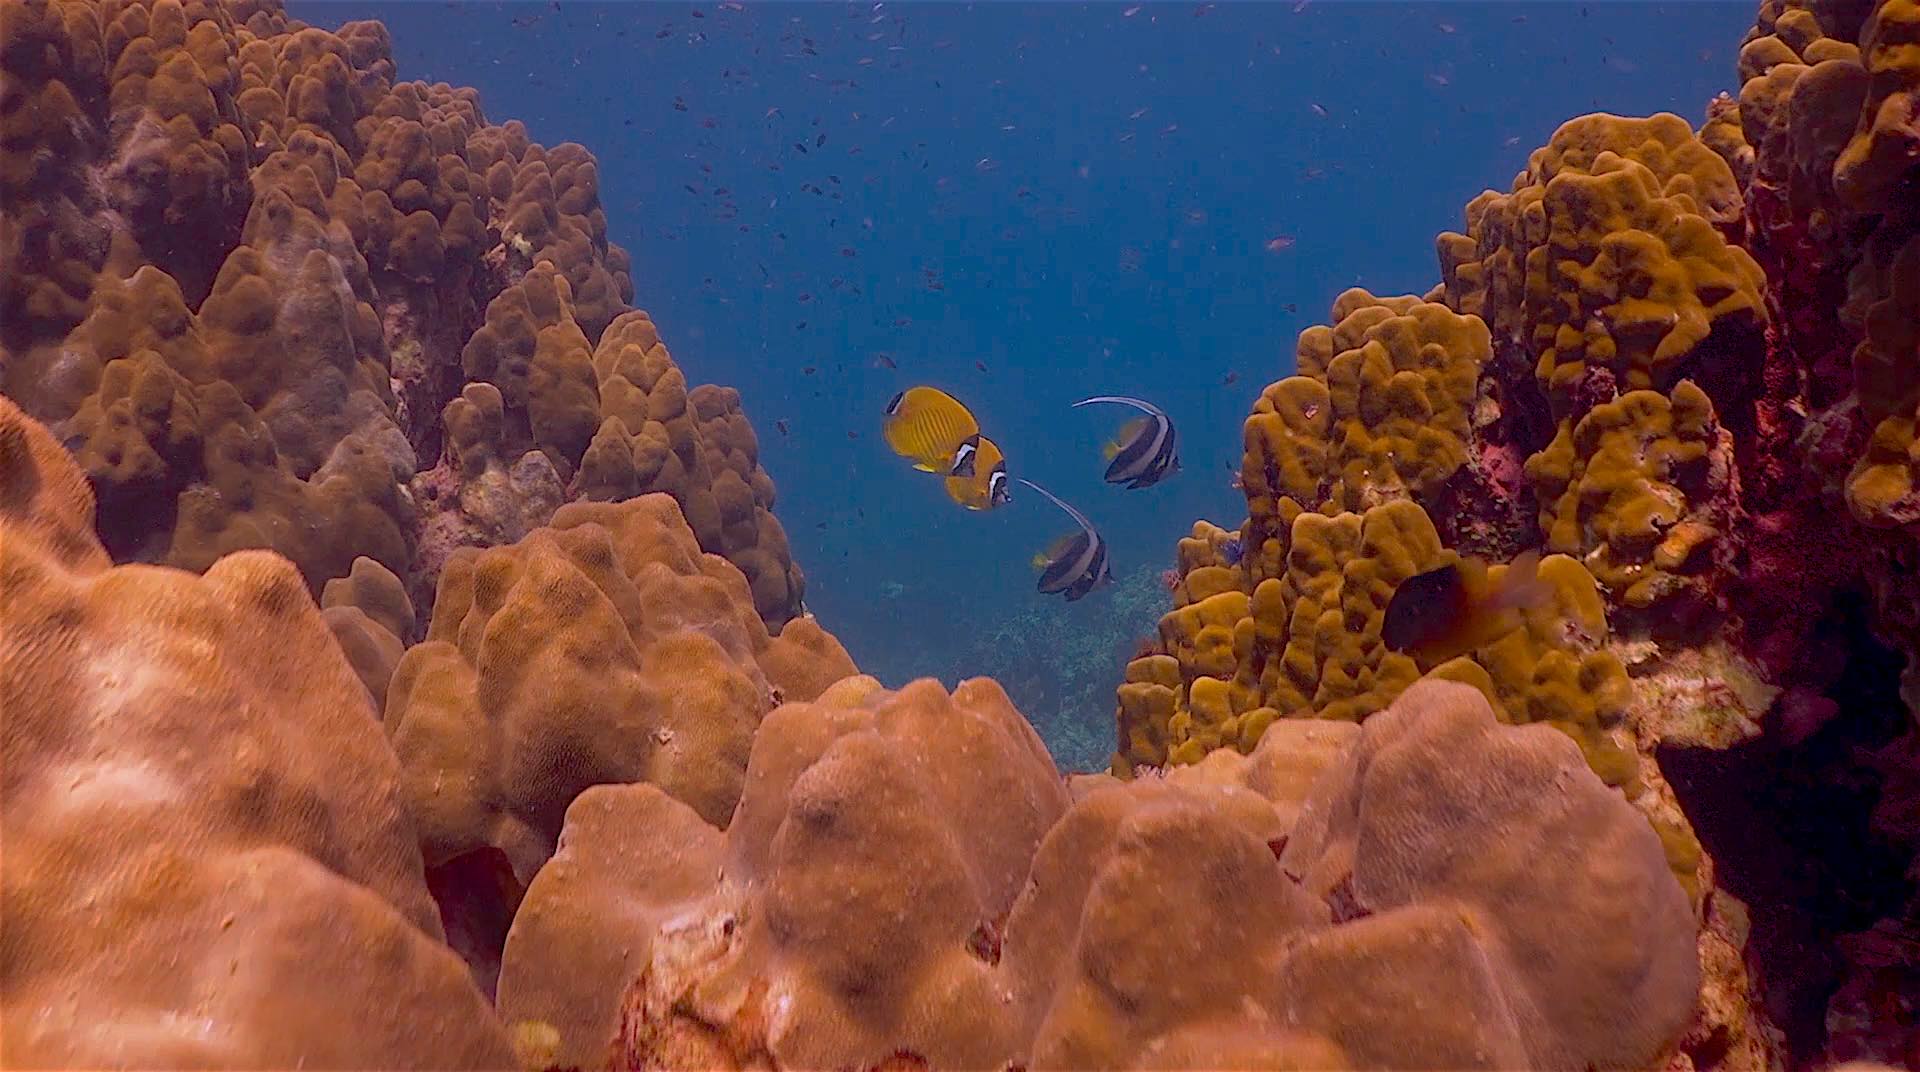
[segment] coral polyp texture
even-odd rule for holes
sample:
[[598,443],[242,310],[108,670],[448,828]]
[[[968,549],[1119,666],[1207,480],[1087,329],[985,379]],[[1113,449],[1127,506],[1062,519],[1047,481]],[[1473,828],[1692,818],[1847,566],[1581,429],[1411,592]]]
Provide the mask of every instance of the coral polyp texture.
[[[386,685],[385,719],[430,875],[441,881],[442,911],[483,981],[490,979],[513,902],[552,855],[567,808],[581,792],[596,784],[648,782],[680,800],[709,822],[725,823],[741,793],[749,753],[762,716],[782,699],[807,700],[856,669],[837,642],[808,617],[769,637],[741,571],[722,558],[702,552],[671,497],[658,493],[619,503],[575,503],[511,547],[457,551],[443,569],[431,625],[422,643],[407,650]],[[445,884],[476,874],[489,875],[498,897],[480,899],[468,883],[451,892]]]
[[[991,681],[971,680],[949,694],[928,680],[891,692],[860,676],[770,714],[756,741],[741,802],[724,833],[652,785],[604,786],[581,795],[568,813],[561,852],[530,888],[507,944],[500,1009],[543,1062],[586,1065],[615,1037],[614,1068],[1160,1067],[1219,1050],[1272,1054],[1279,1067],[1360,1067],[1441,1062],[1449,1067],[1631,1067],[1652,1061],[1690,1015],[1697,984],[1691,909],[1644,820],[1585,769],[1576,747],[1546,727],[1503,728],[1476,690],[1448,682],[1424,686],[1366,727],[1297,721],[1276,727],[1253,753],[1124,784],[1102,776],[1071,799],[1037,738]],[[1445,813],[1448,834],[1479,847],[1481,866],[1462,870],[1424,822]]]
[[[1920,1036],[1903,1017],[1920,974],[1913,883],[1919,748],[1912,671],[1867,670],[1920,655],[1917,413],[1920,385],[1920,134],[1920,9],[1908,0],[1850,3],[1766,1],[1739,55],[1740,94],[1711,101],[1698,134],[1680,117],[1585,116],[1563,125],[1504,192],[1488,191],[1467,205],[1465,233],[1439,236],[1439,285],[1420,298],[1341,294],[1326,324],[1301,333],[1294,373],[1266,387],[1245,422],[1242,473],[1248,513],[1237,533],[1202,521],[1176,551],[1173,609],[1117,689],[1116,775],[1208,764],[1216,749],[1247,753],[1294,719],[1368,720],[1423,677],[1474,685],[1505,723],[1545,723],[1574,739],[1592,770],[1643,813],[1697,907],[1705,986],[1681,1050],[1692,1062],[1776,1062],[1765,1012],[1745,997],[1749,968],[1779,985],[1772,1008],[1824,1027],[1786,1032],[1793,1057],[1913,1059]],[[1828,908],[1813,929],[1839,950],[1819,970],[1848,981],[1836,990],[1798,981],[1812,963],[1780,937],[1794,899],[1755,874],[1772,865],[1716,815],[1735,785],[1762,785],[1796,763],[1818,766],[1780,797],[1827,793],[1850,802],[1868,860],[1850,860],[1799,830],[1768,838],[1774,852],[1832,853],[1816,870],[1874,909]],[[1498,562],[1537,550],[1545,592],[1503,635],[1437,664],[1382,642],[1383,610],[1402,581],[1471,554]],[[1219,553],[1236,536],[1245,555]]]
[[499,1067],[512,1058],[507,1035],[448,946],[430,897],[397,763],[362,687],[290,561],[264,550],[231,554],[200,575],[158,566],[113,566],[92,533],[94,505],[81,472],[44,428],[0,398],[0,571],[6,590],[6,629],[0,632],[1,745],[8,759],[0,783],[1,885],[8,915],[0,974],[7,1065],[18,1067],[196,1066]]
[[[1524,1067],[1737,1070],[1920,1060],[1920,189],[1920,4],[1913,0],[1766,0],[1698,129],[1677,115],[1574,117],[1437,241],[1436,285],[1422,295],[1338,294],[1239,424],[1244,521],[1197,521],[1175,547],[1155,636],[1120,674],[1110,770],[1067,779],[997,682],[880,684],[812,616],[739,391],[692,382],[637,299],[628,255],[612,242],[594,155],[487,119],[475,90],[401,80],[383,25],[306,26],[272,0],[0,0],[0,903],[0,1062],[9,1067],[395,1067],[916,1069]],[[1409,580],[1447,567],[1524,598],[1432,645],[1392,639],[1387,610]]]
[[[0,177],[0,389],[73,449],[97,490],[101,538],[115,559],[204,570],[228,551],[269,548],[292,559],[315,594],[366,556],[400,577],[420,610],[429,610],[437,573],[455,548],[509,543],[545,523],[563,502],[667,492],[679,499],[705,549],[730,556],[748,573],[763,620],[775,631],[800,610],[804,583],[772,511],[774,492],[736,394],[688,384],[655,336],[643,396],[603,415],[595,349],[617,317],[636,317],[627,254],[608,241],[595,160],[581,145],[538,146],[518,123],[488,124],[473,90],[397,80],[390,39],[380,23],[353,22],[331,33],[286,17],[277,4],[12,2],[0,9],[9,98]],[[642,449],[623,480],[573,478],[605,420],[618,414],[652,444],[655,420],[682,465],[668,468]]]

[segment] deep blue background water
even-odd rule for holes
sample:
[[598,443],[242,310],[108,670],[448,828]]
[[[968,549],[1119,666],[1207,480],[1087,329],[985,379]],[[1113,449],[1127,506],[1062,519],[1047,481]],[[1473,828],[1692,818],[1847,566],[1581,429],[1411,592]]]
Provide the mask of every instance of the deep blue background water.
[[[737,385],[757,429],[814,610],[867,671],[894,685],[916,676],[998,676],[1068,764],[1100,763],[1111,743],[1111,689],[1134,638],[1151,633],[1158,610],[1157,576],[1197,517],[1237,526],[1245,506],[1227,479],[1240,454],[1240,422],[1263,385],[1291,372],[1295,337],[1347,286],[1418,294],[1436,283],[1435,233],[1462,225],[1463,203],[1488,186],[1502,189],[1561,121],[1586,112],[1676,112],[1697,124],[1711,95],[1734,88],[1734,59],[1752,2],[1374,3],[1067,4],[370,3],[302,2],[290,12],[318,26],[378,17],[391,28],[400,76],[478,87],[489,120],[521,119],[540,143],[582,142],[597,155],[612,238],[632,252],[637,304],[651,313],[690,381]],[[1071,523],[1031,492],[994,514],[965,514],[879,441],[880,410],[896,390],[926,381],[962,396],[1009,455],[1010,468],[1074,502],[1106,531],[1123,585],[1070,606],[1035,594],[1029,558]],[[1099,444],[1128,414],[1112,407],[1067,408],[1080,396],[1137,393],[1165,406],[1181,429],[1185,472],[1163,486],[1130,492],[1102,484]]]

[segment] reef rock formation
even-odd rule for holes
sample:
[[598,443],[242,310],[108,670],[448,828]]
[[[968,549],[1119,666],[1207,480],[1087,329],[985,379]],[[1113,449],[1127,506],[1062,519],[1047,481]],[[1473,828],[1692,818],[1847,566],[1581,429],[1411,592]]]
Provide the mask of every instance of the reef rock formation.
[[856,669],[839,644],[808,617],[770,638],[740,571],[721,557],[703,553],[671,496],[653,494],[619,503],[575,503],[511,547],[456,551],[442,571],[434,615],[424,642],[408,650],[390,676],[384,720],[401,762],[405,792],[450,933],[488,987],[519,894],[553,854],[568,807],[591,785],[645,782],[657,786],[712,823],[726,823],[741,793],[750,750],[763,715],[785,699],[808,700]]
[[[756,741],[742,804],[724,835],[651,786],[604,787],[582,796],[569,816],[562,855],[537,879],[510,937],[500,1004],[522,1033],[551,1032],[544,1061],[589,1063],[617,1023],[619,1068],[852,1067],[1177,1067],[1211,1053],[1259,1061],[1242,1067],[1629,1067],[1650,1062],[1688,1018],[1697,985],[1691,909],[1645,822],[1586,769],[1576,748],[1546,727],[1501,727],[1475,690],[1448,683],[1423,686],[1362,728],[1297,722],[1277,725],[1251,757],[1125,784],[1098,778],[1071,803],[1038,741],[990,681],[968,681],[949,695],[924,680],[893,694],[861,677],[773,713]],[[606,996],[631,979],[624,1003]]]
[[[1204,762],[1212,749],[1251,750],[1290,718],[1365,719],[1424,676],[1474,684],[1507,722],[1546,722],[1576,740],[1594,771],[1634,801],[1662,836],[1670,865],[1696,895],[1707,985],[1682,1051],[1690,1062],[1744,1066],[1779,1060],[1766,1040],[1777,1027],[1792,1059],[1920,1060],[1915,994],[1920,994],[1920,686],[1916,414],[1920,396],[1920,9],[1909,0],[1766,0],[1739,56],[1740,95],[1713,101],[1697,135],[1680,117],[1586,116],[1563,125],[1504,193],[1489,191],[1467,205],[1465,233],[1439,237],[1440,285],[1421,298],[1341,294],[1327,324],[1301,333],[1296,374],[1268,386],[1244,424],[1247,519],[1236,533],[1202,522],[1178,548],[1175,606],[1118,690],[1116,773]],[[1381,615],[1398,582],[1469,552],[1501,559],[1532,547],[1556,596],[1506,635],[1443,665],[1425,665],[1380,641]]]
[[[1437,285],[1424,295],[1341,294],[1241,426],[1247,519],[1234,531],[1200,521],[1178,547],[1172,607],[1120,686],[1112,773],[1066,781],[997,684],[879,686],[812,619],[738,393],[689,383],[635,298],[626,254],[610,241],[592,154],[486,121],[473,90],[399,80],[383,26],[307,27],[271,0],[0,0],[0,629],[1,1058],[8,1065],[1032,1068],[1644,1067],[1741,1069],[1851,1059],[1920,1063],[1920,189],[1920,6],[1913,0],[1765,0],[1738,57],[1739,94],[1712,101],[1697,132],[1680,116],[1574,118],[1438,241]],[[1547,596],[1503,635],[1442,663],[1385,646],[1383,611],[1402,581],[1472,554],[1500,562],[1537,549]]]
[[[96,490],[101,538],[115,559],[206,569],[227,551],[265,547],[292,558],[315,593],[366,556],[402,578],[419,610],[428,610],[438,572],[455,548],[509,543],[545,523],[563,502],[669,492],[680,502],[705,550],[729,555],[747,575],[763,619],[774,631],[799,612],[805,584],[772,512],[774,492],[734,393],[687,385],[656,336],[618,331],[593,355],[616,317],[637,318],[625,253],[608,241],[593,156],[577,144],[543,149],[516,123],[488,125],[472,90],[397,81],[385,27],[364,21],[327,32],[285,17],[277,3],[10,1],[0,8],[0,49],[9,95],[0,171],[0,389],[73,449]],[[604,437],[594,478],[573,479],[589,447]],[[602,390],[607,376],[624,377],[625,390]]]
[[47,431],[0,398],[0,577],[4,577],[6,625],[0,632],[0,747],[7,759],[0,777],[0,896],[6,907],[0,987],[7,1065],[15,1067],[501,1067],[512,1059],[506,1034],[444,940],[428,891],[397,765],[363,689],[290,561],[265,551],[230,554],[199,575],[161,566],[113,566],[93,535],[94,505],[82,473]]

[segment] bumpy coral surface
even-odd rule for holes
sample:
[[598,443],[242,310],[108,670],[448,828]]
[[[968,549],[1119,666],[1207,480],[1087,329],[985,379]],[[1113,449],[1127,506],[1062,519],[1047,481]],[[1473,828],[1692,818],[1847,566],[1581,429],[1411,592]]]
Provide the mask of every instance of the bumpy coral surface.
[[439,877],[471,876],[474,867],[502,882],[503,903],[441,904],[463,947],[486,979],[503,934],[489,934],[475,911],[507,909],[553,853],[567,809],[581,792],[596,784],[645,782],[657,785],[711,823],[725,823],[741,793],[750,749],[763,714],[783,699],[808,700],[855,668],[837,642],[808,617],[770,638],[740,571],[719,556],[703,553],[671,497],[657,493],[619,503],[577,503],[560,508],[550,524],[509,547],[457,552],[443,569],[431,627],[393,671],[384,711],[428,867]]
[[[1440,285],[1422,299],[1342,294],[1327,325],[1302,333],[1296,374],[1267,387],[1245,423],[1246,554],[1237,566],[1218,551],[1233,534],[1202,522],[1181,542],[1175,609],[1162,619],[1158,647],[1130,665],[1119,688],[1117,771],[1206,761],[1210,749],[1247,751],[1291,716],[1366,718],[1422,674],[1477,686],[1506,721],[1547,721],[1580,742],[1590,767],[1626,792],[1658,831],[1673,867],[1702,908],[1701,962],[1712,970],[1685,1051],[1691,1061],[1778,1061],[1746,995],[1741,967],[1751,898],[1755,944],[1744,949],[1794,1055],[1902,1059],[1915,1052],[1909,1000],[1899,995],[1920,976],[1913,897],[1876,860],[1905,860],[1911,884],[1920,826],[1907,817],[1919,783],[1911,669],[1902,688],[1891,677],[1920,651],[1920,11],[1910,0],[1766,0],[1739,54],[1740,95],[1711,102],[1697,136],[1682,119],[1594,116],[1569,121],[1532,157],[1509,191],[1477,197],[1464,234],[1441,235]],[[1556,595],[1522,630],[1441,666],[1416,665],[1376,639],[1381,608],[1411,574],[1469,551],[1498,559],[1532,546]],[[1792,850],[1826,856],[1817,884],[1843,888],[1809,926],[1804,895],[1775,892],[1763,858],[1717,821],[1718,793],[1765,770],[1799,771],[1780,792],[1863,809],[1859,842],[1791,831]],[[1702,852],[1686,813],[1706,819],[1729,863]]]
[[114,558],[204,570],[227,551],[265,547],[292,558],[315,593],[367,556],[401,578],[423,611],[453,549],[510,542],[545,523],[569,498],[613,499],[666,490],[680,500],[706,550],[729,555],[748,574],[762,618],[775,630],[800,611],[804,583],[771,510],[774,496],[737,397],[722,388],[688,388],[656,337],[642,346],[652,377],[619,410],[633,436],[656,436],[647,419],[661,422],[682,465],[669,471],[640,449],[624,480],[570,481],[603,423],[595,345],[633,300],[625,252],[608,242],[594,158],[580,145],[537,146],[518,124],[488,125],[473,90],[397,81],[385,27],[360,21],[330,33],[287,18],[276,4],[17,0],[0,9],[0,53],[9,76],[0,193],[0,388],[73,449],[97,491],[101,536]]
[[0,832],[7,848],[0,874],[7,914],[0,968],[7,1064],[17,1067],[179,1066],[500,1067],[512,1059],[506,1035],[444,940],[428,891],[396,764],[361,687],[291,563],[266,551],[229,555],[199,576],[171,568],[113,565],[93,536],[93,504],[82,475],[46,430],[0,398],[0,572],[6,592],[6,628],[0,632],[0,747],[8,758],[0,782]]
[[[635,298],[626,254],[610,242],[592,153],[488,122],[473,90],[399,80],[383,26],[306,27],[270,0],[0,1],[0,744],[1,891],[0,1026],[8,1065],[819,1067],[1748,1067],[1852,1059],[1920,1064],[1920,542],[1920,5],[1913,0],[1765,0],[1738,56],[1739,92],[1708,103],[1697,133],[1679,116],[1574,118],[1437,242],[1439,284],[1421,297],[1342,293],[1242,425],[1243,525],[1196,524],[1177,549],[1172,608],[1120,684],[1114,773],[1062,781],[1033,731],[992,681],[882,689],[812,619],[738,393],[690,383]],[[1501,563],[1537,550],[1542,595],[1503,633],[1444,663],[1385,647],[1381,620],[1400,583],[1471,554]]]
[[[618,1014],[618,1067],[1182,1067],[1185,1060],[1259,1057],[1259,1067],[1627,1067],[1651,1061],[1689,1016],[1696,986],[1692,912],[1644,821],[1586,770],[1576,748],[1546,727],[1502,728],[1477,691],[1445,682],[1420,687],[1368,725],[1282,722],[1249,758],[1220,756],[1161,780],[1093,778],[1070,806],[1037,742],[990,682],[968,682],[949,696],[927,681],[893,694],[857,677],[771,716],[757,744],[742,807],[724,837],[651,787],[600,789],[577,802],[565,835],[567,868],[537,883],[511,942],[502,995],[524,970],[529,1023],[567,1022],[558,1059],[589,1061],[617,1012],[600,1001],[607,985],[633,981]],[[591,945],[594,976],[564,976],[557,959]],[[656,846],[631,836],[641,824],[664,831]]]

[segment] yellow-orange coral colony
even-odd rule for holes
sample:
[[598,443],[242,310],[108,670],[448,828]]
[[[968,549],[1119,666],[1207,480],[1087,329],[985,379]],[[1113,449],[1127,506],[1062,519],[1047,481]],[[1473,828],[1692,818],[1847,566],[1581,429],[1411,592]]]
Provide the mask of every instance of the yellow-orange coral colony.
[[[730,556],[748,575],[758,609],[775,629],[798,611],[803,581],[772,512],[773,492],[735,394],[719,387],[689,388],[632,300],[627,255],[608,241],[594,158],[581,145],[537,146],[519,123],[487,124],[474,90],[396,81],[390,41],[379,22],[353,22],[332,33],[290,20],[277,4],[35,2],[0,6],[11,81],[26,106],[8,110],[0,147],[0,231],[15,237],[0,288],[0,389],[73,442],[96,486],[111,554],[203,570],[226,551],[268,547],[292,558],[315,591],[366,556],[406,579],[423,599],[451,547],[513,541],[541,524],[568,498],[612,499],[665,490],[680,503],[703,548]],[[486,321],[460,354],[468,389],[450,399],[448,358],[482,302]],[[443,412],[453,475],[434,468]]]
[[1920,2],[1887,0],[1866,13],[1796,4],[1765,4],[1740,54],[1739,73],[1743,81],[1737,112],[1744,142],[1761,166],[1754,181],[1782,191],[1792,213],[1783,226],[1806,226],[1838,259],[1846,246],[1839,235],[1867,230],[1846,279],[1847,297],[1839,319],[1858,340],[1852,354],[1853,391],[1871,431],[1843,486],[1853,516],[1871,527],[1905,526],[1920,520],[1920,342],[1920,212],[1902,190],[1920,153],[1914,118],[1920,111]]
[[[1193,763],[1220,746],[1249,750],[1277,717],[1360,718],[1382,708],[1423,674],[1478,686],[1505,720],[1547,722],[1571,734],[1606,781],[1635,791],[1635,756],[1617,727],[1628,701],[1626,673],[1606,646],[1609,608],[1652,613],[1680,597],[1709,598],[1725,483],[1723,442],[1710,399],[1682,374],[1747,339],[1765,320],[1762,271],[1724,232],[1740,221],[1741,199],[1730,166],[1674,115],[1638,120],[1594,115],[1565,124],[1506,194],[1485,193],[1468,207],[1468,234],[1440,238],[1444,285],[1426,297],[1378,298],[1355,288],[1335,300],[1330,323],[1301,333],[1296,374],[1267,387],[1247,420],[1241,482],[1249,503],[1241,562],[1230,566],[1216,551],[1229,534],[1202,522],[1181,545],[1175,609],[1161,619],[1159,651],[1132,662],[1118,691],[1120,743],[1114,767]],[[1541,569],[1556,597],[1501,640],[1439,666],[1421,665],[1380,642],[1383,610],[1399,582],[1453,559],[1426,508],[1477,462],[1478,433],[1500,415],[1502,388],[1494,362],[1518,347],[1558,421],[1551,441],[1532,444],[1525,471],[1537,495]]]

